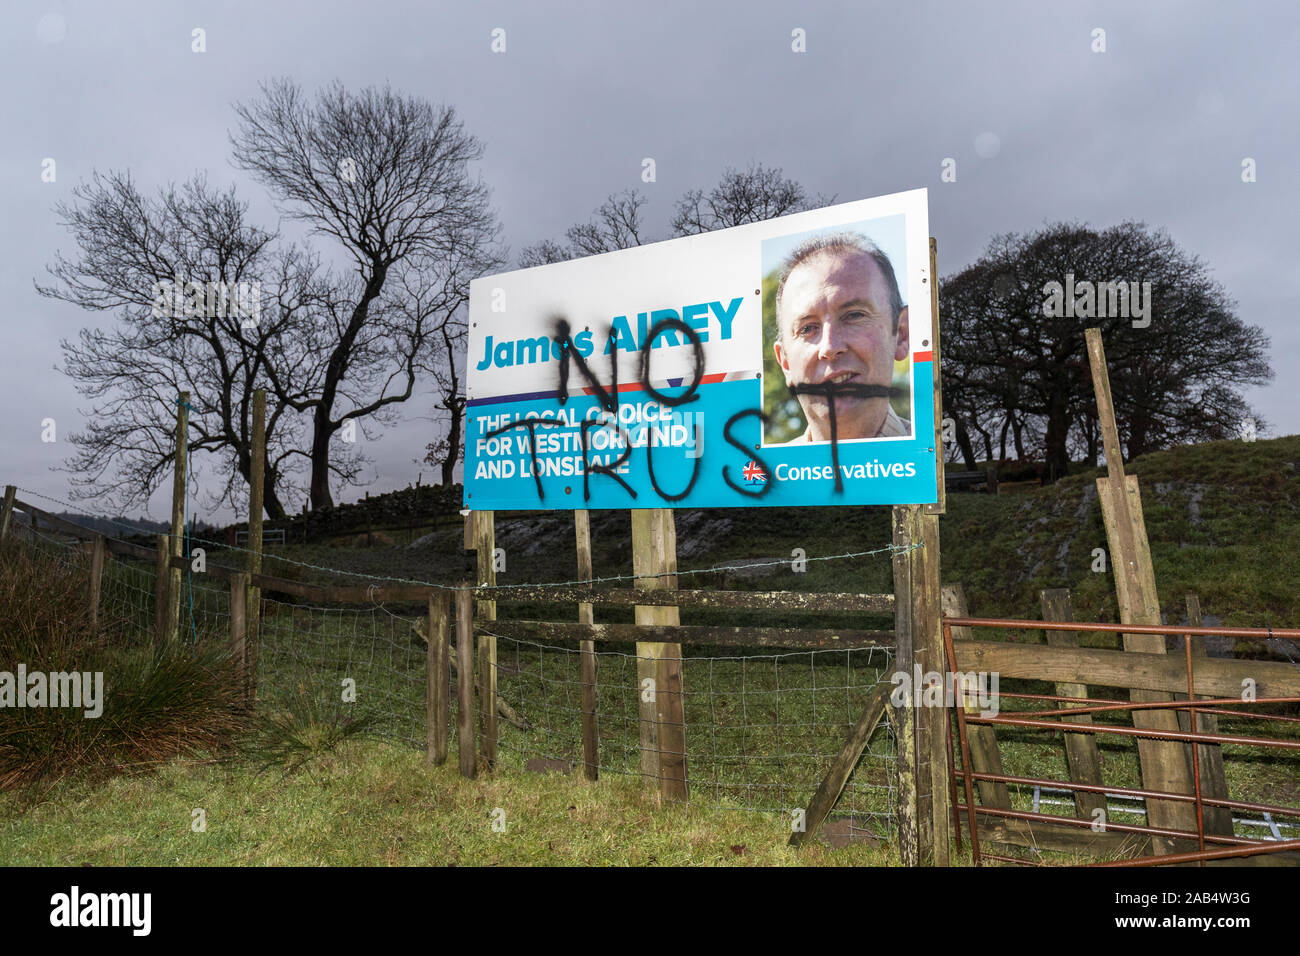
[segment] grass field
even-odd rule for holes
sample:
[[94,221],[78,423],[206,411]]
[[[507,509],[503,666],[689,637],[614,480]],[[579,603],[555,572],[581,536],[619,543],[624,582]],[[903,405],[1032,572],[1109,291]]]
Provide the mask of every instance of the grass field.
[[[628,777],[588,783],[579,778],[506,771],[471,782],[458,777],[454,763],[430,770],[413,750],[372,742],[353,743],[297,774],[256,773],[244,764],[222,766],[177,762],[146,776],[122,777],[97,786],[66,782],[32,806],[14,794],[0,794],[0,865],[123,866],[128,865],[233,866],[262,865],[694,865],[886,865],[898,862],[892,847],[858,840],[836,850],[816,842],[794,851],[785,845],[790,833],[788,818],[739,812],[705,802],[663,806]],[[203,811],[204,832],[196,832],[197,810]]]

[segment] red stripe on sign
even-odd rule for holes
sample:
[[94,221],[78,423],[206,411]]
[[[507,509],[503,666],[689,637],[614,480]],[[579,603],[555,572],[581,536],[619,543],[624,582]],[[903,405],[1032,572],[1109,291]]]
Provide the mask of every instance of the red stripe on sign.
[[917,352],[913,354],[913,361],[918,362],[928,362],[933,361],[933,353],[931,349],[923,352]]
[[[701,384],[707,384],[721,382],[725,377],[726,373],[712,373],[704,375],[701,379]],[[620,393],[624,392],[641,390],[643,386],[639,382],[619,384],[617,391]],[[596,394],[596,389],[589,387],[582,387],[582,393],[586,395],[592,395]],[[674,387],[663,384],[658,386],[662,392],[664,388]]]
[[[625,383],[618,386],[617,392],[624,392],[636,390],[641,390],[641,385],[637,382]],[[592,395],[596,394],[596,389],[589,387],[583,387],[582,392],[587,395]]]

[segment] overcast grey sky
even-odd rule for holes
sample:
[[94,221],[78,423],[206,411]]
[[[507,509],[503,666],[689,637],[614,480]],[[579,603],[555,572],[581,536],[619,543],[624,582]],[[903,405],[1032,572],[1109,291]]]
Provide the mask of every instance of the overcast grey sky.
[[[396,90],[452,105],[487,149],[481,165],[514,252],[583,218],[610,192],[638,186],[652,199],[645,212],[663,237],[673,202],[685,189],[713,185],[727,166],[777,165],[813,193],[836,194],[840,202],[926,186],[941,275],[970,264],[993,234],[1075,219],[1100,228],[1131,218],[1166,229],[1183,248],[1203,258],[1239,305],[1239,315],[1270,335],[1276,382],[1247,396],[1282,435],[1300,431],[1293,367],[1300,352],[1296,247],[1300,10],[1294,2],[1015,2],[887,3],[773,2],[620,4],[529,2],[116,2],[8,3],[1,14],[4,92],[4,318],[0,481],[66,499],[69,478],[49,468],[65,460],[88,403],[59,372],[59,340],[111,317],[39,297],[32,286],[57,251],[76,252],[51,208],[94,170],[129,169],[146,195],[205,169],[213,186],[237,185],[259,224],[273,228],[277,217],[263,190],[229,164],[232,103],[253,100],[263,79],[286,75],[312,92],[336,77],[351,89],[389,81]],[[433,470],[413,463],[432,436],[427,401],[419,395],[406,406],[404,421],[366,449],[376,459],[374,492],[400,487]],[[657,183],[640,182],[644,157],[656,159]],[[41,442],[43,418],[56,419],[58,441]],[[957,162],[957,182],[939,181],[944,158]],[[506,30],[506,53],[490,51],[492,29]],[[206,53],[191,52],[191,30],[206,30]],[[42,159],[56,159],[57,181],[41,182]],[[1258,182],[1242,183],[1241,163],[1254,158]],[[806,32],[806,53],[791,51],[791,31]],[[1092,53],[1094,28],[1105,29],[1106,52]],[[166,515],[165,492],[154,497],[151,517]]]

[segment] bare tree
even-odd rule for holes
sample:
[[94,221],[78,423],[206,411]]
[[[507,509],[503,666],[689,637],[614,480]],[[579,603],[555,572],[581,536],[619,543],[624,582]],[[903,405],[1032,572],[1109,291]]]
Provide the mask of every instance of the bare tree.
[[312,355],[324,360],[319,389],[288,404],[312,417],[310,496],[313,508],[331,505],[330,474],[331,440],[348,420],[383,419],[384,410],[408,399],[441,321],[436,312],[405,308],[385,292],[400,284],[407,269],[419,273],[454,257],[461,264],[451,272],[459,283],[501,261],[493,250],[499,232],[486,185],[469,172],[469,164],[483,155],[479,141],[465,131],[452,108],[382,90],[366,89],[354,95],[335,83],[309,104],[293,82],[281,80],[264,85],[260,102],[235,106],[242,125],[232,137],[234,161],[271,190],[284,214],[337,241],[353,268],[349,281],[339,285],[328,316],[331,334]]
[[573,257],[567,248],[553,240],[546,239],[523,249],[518,256],[517,263],[519,268],[526,268],[566,261]]
[[692,235],[765,220],[834,203],[834,197],[808,197],[802,186],[784,176],[782,169],[765,167],[760,164],[751,164],[745,172],[728,168],[719,183],[706,193],[702,190],[689,190],[676,204],[671,226],[674,236]]
[[611,194],[588,222],[575,225],[566,231],[566,236],[576,255],[585,256],[623,249],[643,244],[642,233],[645,228],[641,218],[641,209],[647,201],[645,197],[635,190],[630,189],[618,194]]
[[[63,341],[64,371],[77,382],[78,391],[97,402],[87,413],[86,431],[70,436],[77,451],[67,464],[77,497],[107,499],[124,508],[143,504],[168,477],[174,456],[175,395],[180,391],[191,392],[189,453],[198,453],[197,473],[210,452],[222,479],[215,498],[234,503],[236,490],[250,476],[252,392],[267,383],[269,371],[296,363],[287,344],[312,326],[307,317],[327,291],[317,260],[296,247],[275,248],[276,235],[246,223],[246,208],[233,191],[213,192],[202,177],[161,190],[156,201],[143,197],[127,173],[109,172],[73,189],[73,200],[55,207],[79,245],[81,256],[71,260],[59,254],[47,270],[57,282],[36,290],[89,310],[119,313],[120,322],[111,327],[82,329],[76,342]],[[263,491],[268,514],[284,517],[283,494],[291,489],[301,431],[285,400],[270,400],[267,427],[268,460]],[[240,285],[250,294],[239,303]],[[185,296],[186,282],[199,283]]]
[[464,460],[464,415],[467,402],[465,391],[465,371],[463,361],[465,354],[466,330],[463,322],[446,324],[439,330],[440,352],[448,358],[433,369],[439,393],[435,408],[434,421],[445,423],[446,432],[442,437],[426,446],[426,462],[440,468],[442,485],[453,484],[455,467]]
[[[834,198],[821,195],[810,198],[799,184],[786,178],[781,170],[753,164],[744,172],[728,168],[719,183],[706,193],[702,190],[690,190],[677,201],[671,224],[673,236],[680,237],[759,221],[832,203]],[[521,269],[638,246],[655,240],[648,236],[642,210],[648,199],[636,189],[610,195],[597,209],[589,220],[570,226],[565,233],[565,243],[547,239],[522,249],[517,261]]]
[[566,245],[552,240],[544,240],[522,250],[518,258],[519,267],[526,268],[643,245],[642,235],[646,228],[640,211],[648,199],[636,190],[628,189],[621,193],[611,194],[595,211],[591,219],[571,226],[565,232]]
[[426,447],[425,462],[440,468],[443,485],[453,483],[455,466],[463,460],[463,427],[466,402],[465,375],[469,279],[500,263],[497,259],[485,260],[480,250],[467,245],[461,252],[424,269],[407,271],[402,278],[401,308],[409,325],[425,323],[430,326],[422,368],[432,375],[436,396],[434,420],[446,429],[441,438]]
[[[314,507],[331,504],[330,483],[356,484],[367,461],[356,443],[330,441],[351,420],[362,430],[389,422],[413,390],[417,372],[454,362],[455,325],[472,277],[501,264],[486,187],[466,170],[482,150],[447,108],[370,89],[352,97],[336,85],[309,108],[293,85],[281,81],[264,89],[264,101],[238,110],[245,123],[235,142],[236,159],[270,185],[287,214],[338,240],[353,267],[340,273],[324,267],[317,251],[280,243],[278,234],[250,225],[234,191],[214,192],[201,177],[147,201],[125,173],[98,174],[57,209],[81,250],[74,260],[59,255],[48,270],[57,281],[37,291],[93,310],[119,313],[117,327],[84,329],[75,343],[64,342],[65,370],[95,402],[69,463],[79,495],[143,503],[165,478],[173,458],[174,393],[191,392],[190,447],[197,475],[210,454],[221,483],[217,497],[235,504],[237,487],[250,476],[251,396],[258,386],[269,389],[265,497],[268,515],[284,517],[286,496],[308,493]],[[183,289],[253,287],[259,307],[253,320],[199,295],[178,311],[157,288]]]

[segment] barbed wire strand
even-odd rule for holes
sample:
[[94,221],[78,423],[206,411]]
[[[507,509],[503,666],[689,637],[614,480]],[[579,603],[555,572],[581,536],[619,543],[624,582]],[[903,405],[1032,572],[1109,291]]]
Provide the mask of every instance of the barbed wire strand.
[[[533,583],[526,587],[547,588],[575,587],[592,584],[733,571],[745,571],[759,567],[789,566],[793,558],[781,557],[768,561],[749,562],[742,565],[724,565],[664,572],[602,576],[590,578]],[[417,586],[456,592],[463,590],[481,591],[516,588],[522,586],[513,584],[477,585],[466,588],[459,585],[448,585],[416,579],[373,574],[330,567],[263,552],[262,557],[312,570],[347,577]],[[886,554],[897,555],[924,548],[924,542],[916,542],[903,546],[891,544],[879,548],[824,556],[809,556],[798,560],[810,562],[846,560]],[[252,550],[193,536],[190,540],[245,554],[255,554]],[[72,508],[78,513],[83,513],[70,503],[23,488],[17,488],[21,492]],[[122,527],[129,528],[140,534],[155,535],[160,533],[141,529],[135,529],[123,522],[105,518],[101,519]]]

